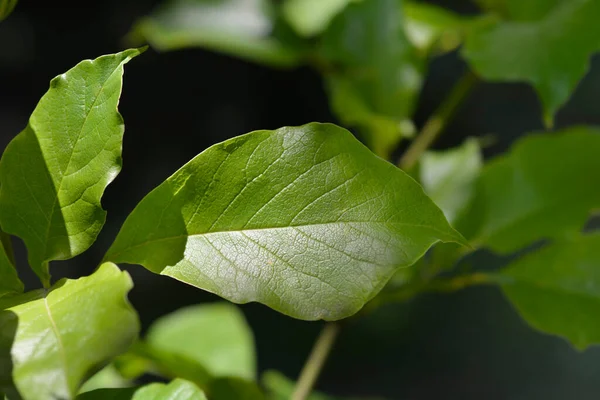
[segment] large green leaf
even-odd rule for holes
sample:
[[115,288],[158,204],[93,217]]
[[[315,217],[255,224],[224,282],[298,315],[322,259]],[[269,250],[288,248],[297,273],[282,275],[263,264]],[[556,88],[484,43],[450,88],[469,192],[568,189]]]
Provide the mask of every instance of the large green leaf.
[[283,5],[283,14],[290,25],[300,34],[304,36],[313,36],[319,34],[326,29],[331,20],[347,6],[351,2],[357,0],[330,0],[326,1],[320,0],[286,0]]
[[70,399],[74,398],[82,382],[118,354],[126,350],[138,334],[139,324],[137,316],[125,297],[132,286],[130,276],[111,263],[104,263],[93,275],[75,280],[61,280],[48,290],[43,289],[0,300],[0,390],[4,390],[12,399],[15,387],[24,400]]
[[49,283],[48,261],[70,258],[84,251],[94,242],[104,223],[106,214],[99,202],[104,190],[120,171],[122,139],[124,128],[122,118],[117,109],[122,86],[123,65],[141,52],[134,49],[111,55],[103,56],[93,61],[86,60],[51,81],[50,89],[41,99],[31,116],[27,127],[9,143],[0,162],[0,220],[2,229],[23,239],[28,249],[30,265],[47,286]]
[[275,12],[270,0],[171,0],[164,3],[149,16],[137,22],[130,33],[131,38],[135,40],[143,39],[147,41],[156,49],[166,51],[189,47],[202,47],[237,56],[252,61],[278,66],[291,66],[299,63],[303,55],[283,29],[278,29],[275,18]]
[[10,15],[17,4],[19,0],[0,0],[0,21],[1,21]]
[[18,276],[14,264],[13,253],[9,235],[8,235],[0,230],[0,298],[6,295],[17,294],[23,292],[23,285]]
[[597,20],[600,15],[600,2],[596,0],[540,0],[532,1],[508,0],[500,3],[509,20],[482,23],[469,34],[464,48],[463,55],[475,70],[486,79],[501,81],[525,81],[533,85],[539,94],[544,107],[544,117],[547,123],[551,123],[554,114],[567,100],[579,81],[588,69],[590,56],[600,49],[600,25]]
[[474,241],[476,245],[482,245],[501,253],[511,253],[539,239],[560,237],[581,230],[589,216],[591,210],[600,206],[600,188],[596,171],[600,171],[600,130],[584,127],[576,127],[553,133],[529,135],[519,141],[508,154],[501,156],[487,164],[482,171],[475,199],[467,218],[473,227],[466,228],[467,224],[462,222],[459,229]]
[[403,135],[411,132],[409,120],[413,113],[416,99],[423,81],[424,62],[408,39],[405,32],[402,2],[397,0],[371,0],[352,3],[334,19],[322,38],[321,51],[322,57],[334,66],[333,72],[326,76],[332,109],[345,124],[359,127],[365,135],[370,147],[379,155],[387,159]]
[[600,344],[600,321],[597,317],[600,313],[600,234],[596,233],[553,244],[525,256],[512,263],[502,274],[507,280],[502,286],[505,293],[525,320],[537,329],[564,337],[580,350],[592,344]]
[[150,327],[146,339],[147,343],[153,348],[187,357],[205,367],[210,374],[216,377],[223,376],[234,376],[254,380],[256,373],[256,365],[253,335],[242,314],[237,307],[228,303],[215,303],[186,307],[159,319]]
[[475,139],[469,139],[460,147],[441,152],[437,151],[428,151],[421,156],[419,167],[419,179],[425,191],[430,197],[442,210],[448,220],[452,223],[457,217],[468,205],[475,192],[475,184],[480,172],[482,164],[482,158],[479,145]]
[[394,166],[375,156],[347,131],[334,125],[313,123],[300,127],[287,127],[272,131],[258,131],[228,140],[208,149],[193,159],[143,199],[127,219],[104,259],[116,262],[140,264],[151,270],[215,293],[236,303],[258,301],[295,318],[336,320],[354,314],[380,290],[397,268],[411,265],[436,241],[461,241],[461,236],[449,226],[442,213],[409,176]]
[[99,389],[82,394],[77,397],[77,400],[206,400],[205,394],[195,385],[191,382],[186,381],[182,379],[176,379],[167,384],[154,383],[138,388],[110,389]]

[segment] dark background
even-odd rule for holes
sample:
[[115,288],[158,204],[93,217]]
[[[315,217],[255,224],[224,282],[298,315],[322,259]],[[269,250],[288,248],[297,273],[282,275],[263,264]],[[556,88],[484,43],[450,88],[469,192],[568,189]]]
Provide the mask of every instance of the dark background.
[[[561,339],[538,333],[526,326],[496,288],[471,288],[452,295],[424,295],[406,305],[389,306],[343,330],[319,383],[319,388],[337,395],[378,395],[393,399],[600,399],[600,352],[596,347],[579,354]],[[151,50],[127,65],[120,108],[126,124],[123,170],[102,199],[109,218],[97,242],[89,251],[67,262],[56,262],[51,266],[54,277],[77,277],[92,273],[126,217],[143,196],[191,158],[212,144],[257,129],[270,129],[316,121],[337,121],[331,115],[319,76],[309,69],[273,70],[200,49],[159,54]],[[51,7],[40,7],[44,2],[20,1],[13,15],[0,24],[0,144],[2,149],[24,127],[39,98],[46,92],[50,79],[85,59],[124,49],[122,39],[135,19],[148,13],[158,1],[51,2]],[[479,84],[435,147],[440,149],[458,145],[468,136],[494,135],[495,142],[484,150],[486,158],[507,150],[514,140],[526,132],[542,129],[539,104],[533,90],[524,84]],[[275,368],[295,379],[321,325],[290,319],[258,304],[241,306],[255,332],[260,370]],[[128,266],[136,285],[129,295],[145,327],[162,315],[189,304],[215,300],[219,298],[166,277],[154,275],[139,266]],[[600,59],[596,60],[567,106],[558,114],[557,127],[600,123]],[[421,126],[465,68],[458,54],[449,54],[432,62],[415,118],[417,126]],[[18,241],[19,272],[29,289],[40,285],[27,266],[22,242]],[[441,4],[466,13],[477,12],[471,3],[446,1]],[[474,260],[487,267],[499,261],[483,253]]]

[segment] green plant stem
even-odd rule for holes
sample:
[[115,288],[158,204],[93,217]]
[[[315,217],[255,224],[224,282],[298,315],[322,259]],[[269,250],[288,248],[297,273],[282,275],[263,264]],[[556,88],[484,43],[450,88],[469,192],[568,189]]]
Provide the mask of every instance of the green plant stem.
[[404,170],[408,170],[414,166],[422,154],[437,138],[442,132],[477,81],[477,77],[470,71],[467,71],[455,85],[446,99],[426,122],[421,131],[398,162],[398,167]]
[[327,323],[321,331],[307,360],[301,372],[294,392],[292,396],[292,400],[305,400],[311,392],[321,370],[339,332],[339,325],[335,323]]

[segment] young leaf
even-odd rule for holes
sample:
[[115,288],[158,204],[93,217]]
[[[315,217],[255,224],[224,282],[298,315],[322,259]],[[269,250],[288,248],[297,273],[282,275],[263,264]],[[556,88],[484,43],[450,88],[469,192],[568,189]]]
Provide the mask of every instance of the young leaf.
[[84,251],[94,242],[104,223],[106,214],[99,202],[104,190],[120,171],[122,139],[124,129],[122,117],[116,110],[122,86],[123,65],[139,54],[140,50],[132,49],[117,54],[104,56],[92,61],[86,60],[51,81],[50,89],[41,99],[31,116],[27,127],[9,143],[0,162],[0,221],[4,231],[21,237],[27,246],[30,265],[45,284],[49,284],[48,261],[70,258]]
[[77,400],[207,400],[205,394],[196,386],[191,382],[180,379],[176,379],[167,384],[159,383],[154,383],[138,388],[108,389],[100,389],[88,392],[77,396]]
[[593,171],[600,171],[600,130],[584,127],[576,127],[553,133],[530,135],[519,141],[509,153],[494,160],[485,166],[481,175],[477,194],[468,216],[477,226],[475,235],[469,235],[468,229],[461,229],[478,244],[486,246],[500,253],[510,253],[528,245],[539,239],[560,237],[570,232],[577,232],[582,228],[592,210],[600,205],[600,186]]
[[115,388],[125,388],[133,386],[133,382],[123,377],[118,371],[112,363],[99,371],[84,383],[78,393],[84,393],[98,389]]
[[10,15],[17,4],[19,0],[0,0],[0,21],[4,20],[5,19]]
[[333,110],[344,123],[361,128],[371,148],[378,154],[387,159],[406,131],[402,129],[413,113],[416,99],[422,85],[424,64],[423,60],[419,58],[416,50],[406,37],[402,2],[397,0],[370,0],[352,3],[334,19],[322,38],[321,54],[324,59],[335,66],[336,73],[326,76],[327,83]]
[[22,293],[24,288],[23,285],[18,276],[15,268],[10,240],[10,236],[0,230],[0,298],[4,296]]
[[224,376],[239,377],[254,381],[256,373],[256,365],[253,335],[242,314],[237,307],[227,303],[215,303],[186,307],[159,319],[150,327],[146,339],[148,345],[159,350],[185,356],[190,359],[205,367],[209,373],[215,377]]
[[466,208],[475,192],[475,183],[479,175],[482,164],[482,158],[479,146],[475,139],[469,139],[460,147],[442,152],[427,151],[420,159],[419,172],[420,181],[425,191],[436,204],[441,208],[449,222],[455,221],[457,216]]
[[535,328],[545,332],[561,336],[567,339],[577,348],[581,350],[592,344],[600,344],[600,322],[596,316],[600,313],[600,268],[598,268],[600,257],[600,233],[595,233],[567,241],[552,244],[532,253],[528,254],[514,262],[501,274],[508,279],[502,286],[504,292],[525,320]]
[[293,66],[299,63],[303,55],[301,51],[288,42],[288,38],[276,29],[273,6],[269,0],[169,0],[149,16],[137,22],[129,35],[134,40],[144,39],[158,50],[166,51],[189,47],[202,47],[240,57],[251,61],[278,66]]
[[129,275],[111,263],[104,263],[93,275],[75,280],[61,280],[48,290],[43,289],[0,300],[0,366],[0,382],[5,387],[1,387],[10,397],[19,398],[15,393],[15,388],[22,398],[28,400],[45,400],[53,398],[70,399],[74,398],[82,382],[114,357],[127,349],[138,334],[139,326],[137,315],[125,298],[132,285]]
[[327,27],[333,18],[339,13],[351,2],[356,0],[330,0],[326,1],[318,0],[286,0],[283,5],[283,15],[291,26],[300,34],[304,36],[313,36],[322,33]]
[[600,49],[600,26],[597,22],[600,11],[600,3],[596,0],[523,1],[519,0],[507,0],[501,4],[510,20],[478,24],[468,36],[463,51],[464,57],[478,73],[486,79],[498,81],[524,81],[532,84],[537,91],[543,104],[545,122],[551,125],[555,113],[568,99],[579,81],[588,69],[590,56]]
[[379,291],[398,267],[410,266],[436,241],[461,241],[462,237],[449,226],[442,213],[413,179],[394,166],[375,156],[347,131],[334,125],[313,123],[299,127],[287,127],[272,131],[257,131],[217,144],[197,156],[144,198],[127,219],[104,259],[116,262],[140,264],[154,272],[170,276],[238,303],[257,301],[295,318],[336,320],[352,315]]

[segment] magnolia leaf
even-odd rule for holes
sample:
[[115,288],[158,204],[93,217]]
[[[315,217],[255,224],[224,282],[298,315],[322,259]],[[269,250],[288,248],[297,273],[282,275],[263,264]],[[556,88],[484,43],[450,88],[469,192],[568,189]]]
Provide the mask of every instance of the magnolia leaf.
[[23,284],[20,280],[15,269],[14,260],[10,236],[0,230],[0,298],[4,296],[22,293],[24,288]]
[[442,213],[414,180],[397,168],[374,155],[347,131],[334,125],[313,123],[299,127],[287,127],[272,131],[256,131],[213,146],[197,156],[144,198],[127,219],[104,259],[115,262],[141,264],[153,272],[166,275],[219,295],[236,303],[257,301],[292,317],[309,320],[337,320],[354,314],[383,287],[397,268],[410,266],[433,244],[439,241],[463,241],[462,237],[449,226]]
[[334,19],[323,35],[321,46],[321,57],[334,66],[333,73],[326,76],[327,86],[329,91],[333,110],[345,124],[360,128],[368,144],[379,155],[387,159],[400,140],[407,132],[402,129],[413,114],[417,96],[421,88],[423,80],[424,61],[409,41],[405,32],[402,2],[397,0],[371,0],[352,3]]
[[41,99],[31,116],[27,127],[9,143],[0,162],[0,220],[2,229],[23,239],[27,247],[30,265],[47,287],[50,279],[48,261],[68,259],[83,252],[94,242],[105,221],[106,213],[101,206],[100,199],[107,185],[116,177],[121,167],[121,152],[124,127],[122,118],[117,109],[122,86],[123,65],[139,54],[141,50],[133,49],[116,54],[104,56],[92,61],[86,60],[51,81],[49,90]]
[[19,0],[0,0],[0,21],[4,20],[5,19],[10,15],[17,4]]
[[171,0],[164,3],[149,16],[137,22],[129,35],[133,41],[145,40],[154,48],[163,51],[192,47],[202,47],[240,57],[251,61],[278,66],[293,66],[299,63],[303,55],[286,33],[277,29],[273,7],[270,0]]
[[133,382],[123,377],[118,371],[112,363],[98,372],[85,382],[83,386],[80,389],[79,393],[84,393],[98,389],[115,388],[125,388],[133,386]]
[[283,5],[283,15],[291,26],[300,34],[304,36],[313,36],[322,33],[327,27],[333,18],[339,13],[351,2],[357,0],[330,0],[326,1],[320,0],[286,0]]
[[159,383],[154,383],[138,388],[106,389],[100,389],[84,393],[78,396],[76,400],[207,400],[204,392],[191,382],[181,379],[176,379],[167,384]]
[[226,376],[239,377],[254,381],[256,374],[256,365],[253,335],[242,314],[237,307],[228,303],[215,303],[187,307],[163,317],[152,324],[146,337],[146,342],[153,348],[162,351],[187,357],[201,365],[214,377]]
[[114,357],[126,350],[137,336],[139,329],[139,320],[125,297],[132,286],[130,276],[111,263],[104,263],[93,275],[75,280],[62,279],[49,289],[42,289],[0,300],[0,388],[12,398],[19,398],[14,389],[26,400],[73,399],[82,383]]
[[463,52],[464,56],[478,74],[488,80],[501,81],[524,81],[532,84],[543,103],[545,124],[551,125],[555,113],[568,99],[579,81],[589,68],[589,57],[600,49],[600,26],[597,22],[600,11],[600,3],[596,0],[540,0],[532,1],[508,0],[504,2],[494,2],[491,6],[502,8],[508,20],[477,24],[468,35]]
[[474,202],[469,208],[469,215],[458,225],[460,230],[473,240],[475,245],[488,247],[499,253],[511,253],[540,239],[562,237],[581,230],[593,209],[600,206],[600,187],[597,175],[590,171],[600,171],[600,130],[587,127],[574,127],[558,132],[530,135],[518,141],[511,151],[488,163],[482,171]]
[[567,241],[555,243],[527,255],[510,264],[502,273],[506,280],[502,285],[502,289],[524,319],[536,329],[566,338],[577,348],[581,350],[592,344],[600,344],[600,323],[596,317],[600,312],[600,233],[594,233]]

